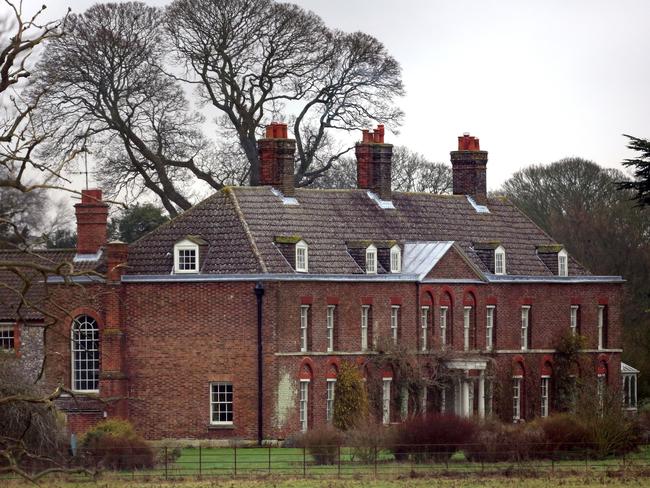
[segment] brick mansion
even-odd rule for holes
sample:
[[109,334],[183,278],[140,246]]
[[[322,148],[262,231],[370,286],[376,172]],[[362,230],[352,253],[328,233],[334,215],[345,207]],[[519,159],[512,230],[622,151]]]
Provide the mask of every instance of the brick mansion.
[[[261,167],[260,186],[225,188],[130,245],[107,241],[108,206],[99,190],[85,190],[76,209],[78,241],[77,249],[35,252],[35,260],[68,264],[71,276],[51,276],[32,294],[43,307],[31,308],[5,292],[0,293],[1,341],[32,373],[42,368],[41,382],[49,388],[61,384],[86,396],[64,396],[57,401],[66,413],[70,430],[77,433],[105,417],[127,417],[146,438],[247,439],[280,439],[330,422],[337,374],[343,362],[353,363],[376,390],[375,417],[385,425],[424,411],[443,411],[465,416],[496,416],[507,421],[523,421],[554,412],[555,349],[564,334],[582,334],[589,365],[574,373],[624,391],[631,405],[635,386],[634,369],[621,364],[621,306],[624,280],[617,276],[594,276],[505,198],[488,197],[486,189],[487,152],[480,149],[478,139],[464,134],[451,154],[453,194],[402,193],[391,190],[392,145],[385,143],[383,126],[365,132],[356,147],[357,188],[342,191],[294,187],[294,140],[288,138],[286,124],[271,124],[258,145]],[[419,388],[406,388],[389,361],[375,360],[398,350],[413,357],[425,377]]]

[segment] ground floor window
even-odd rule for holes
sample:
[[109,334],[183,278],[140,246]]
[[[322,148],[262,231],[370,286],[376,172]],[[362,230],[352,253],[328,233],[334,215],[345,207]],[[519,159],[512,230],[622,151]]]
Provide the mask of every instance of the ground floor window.
[[73,323],[71,333],[72,367],[72,381],[73,389],[77,391],[98,391],[99,387],[99,331],[97,321],[93,318],[87,315],[83,315],[76,318]]
[[547,417],[549,413],[549,388],[550,378],[547,376],[543,376],[541,379],[541,417]]
[[211,393],[211,398],[210,402],[211,412],[211,424],[233,424],[233,385],[230,383],[213,383],[210,385]]
[[391,388],[392,378],[383,378],[382,403],[382,420],[383,424],[388,424],[390,421],[390,415],[391,393]]
[[300,427],[302,432],[306,432],[309,426],[308,424],[309,388],[310,380],[301,380],[300,383],[299,409],[300,419]]
[[327,379],[326,403],[326,418],[328,423],[331,423],[333,418],[334,402],[335,389],[336,383],[336,379]]
[[518,422],[521,418],[521,389],[522,377],[513,377],[512,383],[513,387],[513,421]]

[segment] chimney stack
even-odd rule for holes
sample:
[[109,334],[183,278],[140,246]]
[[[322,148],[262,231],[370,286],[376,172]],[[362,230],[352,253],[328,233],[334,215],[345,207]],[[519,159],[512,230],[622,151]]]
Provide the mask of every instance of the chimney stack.
[[470,196],[479,204],[483,205],[487,202],[486,179],[487,151],[481,151],[478,138],[469,135],[469,133],[464,133],[463,136],[458,137],[458,150],[450,152],[453,177],[453,194],[457,195],[466,195]]
[[367,189],[377,194],[381,200],[390,201],[392,196],[391,182],[392,170],[392,144],[384,144],[384,125],[378,125],[375,131],[364,130],[363,133],[362,141],[356,144],[357,171],[357,184],[359,189]]
[[273,122],[266,127],[265,138],[258,140],[258,151],[260,162],[260,185],[269,185],[281,191],[284,196],[294,197],[295,193],[294,172],[294,160],[296,141],[288,138],[287,124]]
[[77,224],[77,254],[95,254],[106,244],[107,236],[108,205],[102,201],[102,191],[99,189],[86,189],[82,191],[81,203],[75,204],[75,209]]

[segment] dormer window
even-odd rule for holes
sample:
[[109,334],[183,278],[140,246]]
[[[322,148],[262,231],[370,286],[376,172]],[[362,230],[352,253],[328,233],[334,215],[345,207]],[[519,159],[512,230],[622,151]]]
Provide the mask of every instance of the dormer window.
[[562,276],[564,277],[568,276],[568,253],[563,249],[558,252],[558,276]]
[[308,272],[308,246],[305,241],[301,240],[295,244],[295,270],[298,272]]
[[366,248],[366,273],[371,274],[377,274],[377,248],[372,244]]
[[198,239],[194,239],[186,238],[176,243],[174,247],[174,273],[199,273],[199,263],[200,243]]
[[390,269],[391,273],[401,273],[401,250],[398,245],[394,245],[390,250]]
[[502,246],[498,246],[494,252],[494,273],[497,275],[506,275],[506,259],[505,250]]

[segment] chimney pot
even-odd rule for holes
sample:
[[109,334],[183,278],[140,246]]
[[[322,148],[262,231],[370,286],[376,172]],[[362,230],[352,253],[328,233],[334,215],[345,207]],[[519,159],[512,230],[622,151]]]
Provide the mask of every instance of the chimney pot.
[[391,192],[392,154],[392,145],[384,143],[384,125],[378,125],[376,131],[362,130],[362,141],[356,145],[357,168],[357,187],[361,189],[367,189],[372,191],[378,195],[382,200],[390,201],[392,197]]
[[77,254],[95,254],[106,244],[107,236],[108,205],[102,201],[102,191],[99,189],[86,189],[82,191],[81,202],[74,205],[77,223]]
[[294,170],[295,140],[288,138],[288,131],[287,124],[275,122],[273,122],[266,127],[265,138],[258,141],[258,151],[260,163],[260,185],[270,185],[281,191],[286,196],[295,196]]
[[485,204],[487,200],[486,179],[487,151],[481,151],[478,138],[465,133],[458,137],[458,150],[450,153],[451,157],[453,180],[453,194],[470,195],[478,204]]

